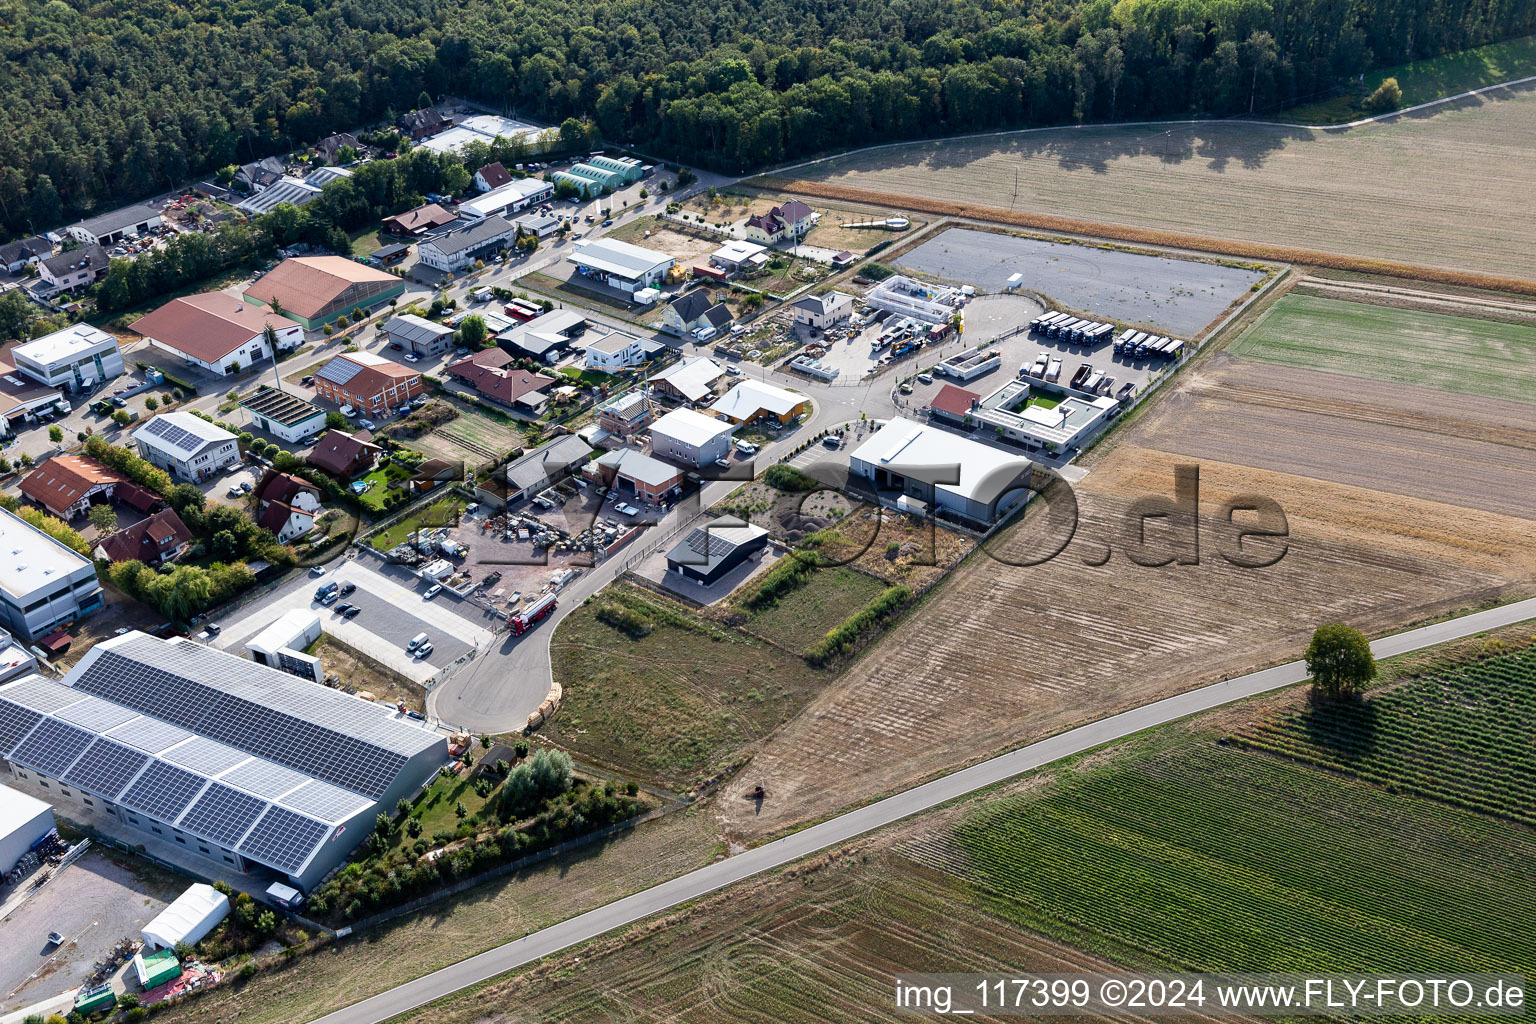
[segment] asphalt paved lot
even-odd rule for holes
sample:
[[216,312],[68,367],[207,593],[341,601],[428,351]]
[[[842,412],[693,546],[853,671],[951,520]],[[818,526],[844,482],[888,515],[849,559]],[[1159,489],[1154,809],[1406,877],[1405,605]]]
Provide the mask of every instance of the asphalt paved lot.
[[[177,895],[144,883],[127,870],[117,866],[98,850],[90,850],[48,883],[0,925],[0,1012],[9,1012],[29,1006],[77,986],[91,973],[94,963],[105,956],[118,939],[138,936],[139,931]],[[69,940],[58,950],[46,943],[48,932],[57,930]]]
[[1024,274],[1023,287],[1043,293],[1069,308],[1126,322],[1145,323],[1187,338],[1198,332],[1262,277],[1260,273],[1187,260],[1149,256],[1068,243],[1057,243],[965,228],[950,228],[893,261],[895,266],[994,292],[1002,291],[1011,274]]

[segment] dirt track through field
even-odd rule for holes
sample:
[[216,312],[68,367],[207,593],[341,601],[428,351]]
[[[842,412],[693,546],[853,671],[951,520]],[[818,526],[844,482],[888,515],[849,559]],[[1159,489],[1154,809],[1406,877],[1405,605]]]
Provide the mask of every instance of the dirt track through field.
[[[1116,542],[1128,502],[1143,495],[1171,494],[1173,466],[1193,460],[1125,443],[1102,458],[1078,489],[1083,525],[1063,555],[1042,566],[1022,570],[976,556],[821,697],[765,745],[717,805],[726,829],[747,837],[762,836],[1007,748],[1262,664],[1296,657],[1316,624],[1340,619],[1374,633],[1529,586],[1536,577],[1536,523],[1416,498],[1221,463],[1201,463],[1201,503],[1207,516],[1231,495],[1261,493],[1277,501],[1289,516],[1290,552],[1271,569],[1240,569],[1218,557],[1207,518],[1199,566],[1141,567],[1116,554],[1100,568],[1083,564],[1107,538]],[[757,815],[742,796],[760,782],[772,796]]]
[[794,172],[796,178],[862,191],[869,202],[896,202],[899,195],[1159,230],[1536,280],[1536,248],[1529,243],[1530,218],[1510,215],[1536,194],[1536,89],[1522,88],[1344,132],[1233,124],[1131,128],[1087,128],[909,146],[840,158]]

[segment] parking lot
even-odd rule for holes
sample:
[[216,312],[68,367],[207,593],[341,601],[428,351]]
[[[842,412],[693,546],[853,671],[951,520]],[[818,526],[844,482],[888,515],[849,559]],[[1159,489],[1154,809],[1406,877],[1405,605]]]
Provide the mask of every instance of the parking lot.
[[[181,892],[172,877],[147,869],[136,872],[116,862],[122,855],[91,849],[59,873],[0,924],[0,947],[6,951],[0,962],[0,1014],[24,1008],[81,985],[121,938],[138,938],[140,930]],[[58,931],[67,940],[57,948],[47,941],[49,932]]]
[[[305,576],[279,590],[268,598],[236,613],[230,621],[219,622],[222,629],[212,646],[243,655],[245,642],[290,610],[309,609],[320,615],[323,631],[423,686],[442,668],[493,637],[490,628],[475,621],[485,617],[478,605],[459,608],[460,600],[444,593],[431,600],[423,598],[428,585],[412,576],[404,568],[375,570],[367,561],[346,560],[322,577]],[[346,618],[313,600],[317,588],[328,582],[356,584],[356,590],[341,600],[362,609],[355,618]],[[427,658],[418,658],[404,650],[409,640],[422,631],[428,634],[434,649]]]
[[1023,288],[1045,294],[1066,307],[1105,319],[1153,326],[1189,339],[1264,276],[1258,272],[1215,264],[962,228],[950,228],[894,260],[894,266],[990,292],[1002,292],[1012,274],[1023,274]]

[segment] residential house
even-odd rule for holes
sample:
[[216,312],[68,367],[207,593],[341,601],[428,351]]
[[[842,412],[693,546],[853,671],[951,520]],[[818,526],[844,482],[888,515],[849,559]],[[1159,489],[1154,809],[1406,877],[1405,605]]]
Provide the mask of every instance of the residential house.
[[855,309],[853,297],[839,291],[834,291],[821,295],[805,295],[791,303],[795,325],[804,325],[816,330],[824,330],[849,318]]
[[66,234],[85,245],[111,246],[128,238],[143,235],[162,226],[162,217],[159,211],[147,204],[134,204],[80,222],[65,228]]
[[734,424],[743,424],[761,420],[769,421],[784,425],[810,409],[810,400],[803,395],[762,381],[748,380],[739,383],[709,407],[712,413]]
[[316,517],[321,513],[320,489],[308,481],[296,476],[267,469],[255,490],[258,504],[257,524],[268,530],[282,543],[287,543],[313,529]]
[[0,616],[8,633],[31,642],[104,606],[104,596],[93,561],[61,543],[9,511],[0,508]]
[[585,343],[585,368],[610,372],[641,365],[646,361],[644,344],[639,337],[615,330],[599,337],[589,336]]
[[113,379],[124,371],[124,364],[117,338],[89,324],[77,324],[14,347],[8,356],[19,372],[47,386],[75,391],[89,389]]
[[313,384],[317,396],[341,405],[350,405],[366,416],[386,414],[425,392],[420,373],[378,355],[360,351],[338,355],[317,372]]
[[353,434],[333,429],[323,435],[306,458],[307,463],[320,469],[343,481],[348,481],[372,471],[377,465],[383,451],[382,447]]
[[749,217],[745,225],[747,239],[765,245],[773,245],[785,242],[798,243],[815,223],[815,213],[809,206],[798,200],[791,200],[771,209],[768,213]]
[[745,270],[751,271],[765,267],[772,258],[765,246],[754,242],[733,239],[709,255],[709,263],[727,274]]
[[92,284],[107,270],[110,260],[100,244],[89,244],[79,248],[63,252],[57,255],[39,259],[37,266],[41,281],[55,291],[69,291]]
[[243,297],[248,301],[270,306],[276,300],[281,306],[283,315],[314,331],[357,308],[369,310],[403,294],[404,282],[395,275],[340,256],[289,258],[247,288]]
[[591,457],[593,450],[576,435],[563,435],[542,444],[494,471],[489,477],[476,484],[477,499],[499,512],[570,476]]
[[596,421],[603,430],[623,438],[627,438],[645,428],[654,418],[654,412],[650,402],[642,390],[635,389],[609,399],[596,408]]
[[429,203],[383,219],[382,224],[384,230],[397,235],[416,237],[454,222],[458,219],[456,213],[448,210],[436,203]]
[[12,274],[19,273],[43,259],[52,255],[53,249],[52,243],[46,237],[35,235],[30,237],[6,243],[0,246],[0,267]]
[[660,329],[679,336],[685,336],[706,323],[705,314],[713,306],[706,288],[696,288],[672,300],[662,311]]
[[338,133],[326,137],[316,144],[315,152],[323,158],[327,164],[335,164],[340,162],[341,150],[345,148],[351,148],[355,155],[361,148],[360,144],[354,135],[350,133]]
[[379,330],[387,339],[392,348],[422,357],[440,354],[452,346],[454,329],[413,314],[403,314],[391,318],[380,325]]
[[427,107],[401,115],[396,123],[396,127],[413,141],[419,141],[452,127],[453,120],[434,107]]
[[684,407],[670,411],[650,425],[651,454],[693,467],[701,467],[727,457],[731,448],[731,436],[736,427],[725,421]]
[[928,407],[929,420],[943,422],[957,426],[963,426],[968,416],[982,396],[977,393],[953,384],[945,384],[931,400]]
[[483,218],[443,232],[420,242],[417,247],[418,259],[420,263],[438,270],[451,273],[460,271],[470,266],[479,258],[495,250],[509,247],[516,235],[517,227],[505,218],[498,215]]
[[489,400],[525,413],[538,414],[547,403],[546,391],[557,383],[556,379],[539,373],[519,369],[511,365],[516,358],[500,348],[482,349],[445,367],[447,375],[464,383]]
[[20,482],[19,491],[54,515],[66,521],[86,513],[93,503],[109,504],[117,487],[131,483],[123,475],[93,458],[81,455],[63,455],[44,460]]
[[289,443],[298,443],[317,435],[324,429],[326,414],[324,410],[294,394],[262,384],[257,390],[239,400],[239,407],[247,411],[253,427],[267,432]]
[[266,337],[266,328],[270,326],[275,334],[279,352],[298,348],[304,341],[304,328],[292,319],[223,292],[209,292],[174,299],[134,322],[130,328],[149,340],[153,346],[174,354],[216,376],[237,374],[261,362],[272,360],[275,354]]
[[683,468],[666,463],[633,449],[622,448],[607,452],[588,467],[586,474],[603,487],[612,489],[620,493],[631,492],[638,501],[657,503],[681,491],[686,472]]
[[166,508],[140,521],[98,540],[93,552],[95,557],[109,562],[138,561],[152,567],[175,560],[188,550],[192,542],[192,533],[173,509]]
[[246,191],[255,193],[264,190],[283,180],[286,168],[283,162],[276,157],[267,157],[240,166],[235,174],[234,181],[237,186],[243,186]]
[[481,193],[486,193],[510,183],[513,179],[511,174],[501,162],[493,162],[483,166],[476,171],[474,177],[474,184],[477,191]]
[[719,364],[705,356],[695,356],[681,361],[650,377],[650,382],[654,392],[693,404],[697,404],[713,397],[713,386],[725,376],[725,371]]
[[215,477],[240,461],[238,438],[233,434],[188,412],[175,411],[157,415],[133,432],[132,436],[138,447],[140,455],[152,464],[187,482],[198,483]]

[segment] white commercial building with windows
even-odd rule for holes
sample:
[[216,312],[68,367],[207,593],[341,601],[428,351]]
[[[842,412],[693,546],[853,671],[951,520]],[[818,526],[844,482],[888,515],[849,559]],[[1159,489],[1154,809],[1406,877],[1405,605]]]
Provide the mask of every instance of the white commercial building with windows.
[[216,476],[227,467],[239,462],[238,436],[187,412],[177,411],[156,416],[135,431],[132,436],[139,449],[140,455],[152,464],[185,481],[198,483]]
[[628,243],[607,238],[600,238],[595,240],[577,243],[575,251],[566,257],[567,261],[575,265],[579,274],[630,296],[664,281],[666,273],[676,264],[676,260],[667,254]]
[[510,215],[537,203],[542,203],[554,197],[554,184],[530,177],[517,179],[470,200],[461,203],[457,209],[460,220],[478,220],[488,217]]
[[391,709],[182,638],[163,640],[132,631],[97,644],[61,682],[33,675],[0,686],[0,756],[21,788],[63,809],[82,805],[96,817],[116,819],[122,832],[169,844],[265,881],[280,879],[307,891],[346,859],[359,842],[371,833],[375,818],[426,784],[447,760],[446,739]]
[[0,509],[0,610],[4,612],[5,630],[28,641],[38,639],[61,625],[71,623],[103,606],[104,595],[92,561],[54,539],[8,511]]
[[651,424],[652,454],[664,458],[691,466],[703,466],[728,456],[731,448],[731,436],[736,427],[726,421],[686,408],[680,408],[669,412]]
[[74,391],[84,389],[113,379],[124,371],[124,364],[117,338],[89,324],[78,324],[15,347],[9,355],[17,370],[45,385]]

